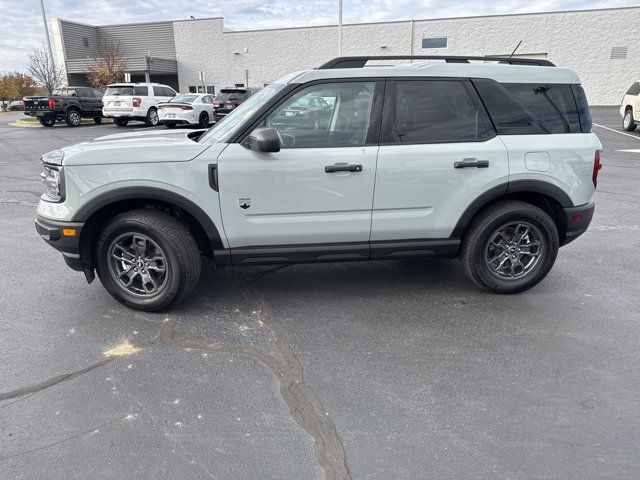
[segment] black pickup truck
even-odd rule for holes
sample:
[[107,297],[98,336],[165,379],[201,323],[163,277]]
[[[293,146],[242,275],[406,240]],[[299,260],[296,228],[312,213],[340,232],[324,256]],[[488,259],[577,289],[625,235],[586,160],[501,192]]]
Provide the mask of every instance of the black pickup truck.
[[54,90],[53,96],[30,96],[23,99],[25,110],[25,115],[36,117],[44,127],[50,127],[55,125],[56,121],[66,121],[67,125],[74,127],[80,126],[82,117],[93,118],[95,123],[102,123],[102,99],[103,93],[96,89],[89,87],[66,87]]

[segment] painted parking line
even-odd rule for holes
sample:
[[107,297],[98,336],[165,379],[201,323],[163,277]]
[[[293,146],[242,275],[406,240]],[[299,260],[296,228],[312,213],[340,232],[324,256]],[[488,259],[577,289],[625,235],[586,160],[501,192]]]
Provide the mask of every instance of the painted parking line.
[[632,153],[640,153],[640,149],[624,149],[620,150],[616,150],[617,152]]
[[635,135],[619,131],[609,127],[595,123],[593,123],[593,125],[619,134],[627,136],[633,138],[637,140],[640,140],[640,136]]

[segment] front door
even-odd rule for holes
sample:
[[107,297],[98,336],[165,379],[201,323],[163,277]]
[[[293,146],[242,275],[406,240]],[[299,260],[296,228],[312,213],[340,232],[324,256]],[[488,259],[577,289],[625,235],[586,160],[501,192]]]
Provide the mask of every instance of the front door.
[[281,138],[281,150],[276,153],[263,153],[250,150],[236,142],[227,146],[218,158],[218,176],[220,200],[224,229],[231,248],[252,247],[281,247],[306,245],[310,249],[331,249],[352,242],[367,246],[370,234],[377,151],[377,133],[381,109],[374,106],[383,86],[382,82],[360,79],[353,81],[316,83],[293,92],[270,112],[258,126],[276,128]]
[[509,170],[507,149],[495,132],[470,82],[462,79],[405,79],[387,81],[372,219],[372,247],[375,251],[375,241],[447,239],[467,207],[479,196],[493,187],[506,184],[509,177]]

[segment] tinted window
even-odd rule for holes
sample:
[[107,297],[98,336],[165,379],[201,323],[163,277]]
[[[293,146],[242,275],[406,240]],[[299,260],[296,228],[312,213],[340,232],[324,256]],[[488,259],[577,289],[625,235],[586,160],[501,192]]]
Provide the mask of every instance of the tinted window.
[[392,85],[386,97],[384,109],[385,121],[383,129],[383,143],[437,143],[471,141],[480,141],[488,138],[491,134],[483,111],[470,95],[464,83],[460,81],[428,80],[395,81],[395,93]]
[[93,97],[92,92],[90,88],[78,88],[76,89],[78,96],[83,97]]
[[549,133],[575,133],[581,131],[576,105],[570,85],[565,84],[551,85],[527,84],[503,84],[506,89],[532,112],[536,118]]
[[640,93],[640,83],[638,82],[637,82],[633,84],[626,93],[628,95],[639,95]]
[[103,94],[104,93],[99,90],[95,89],[92,89],[93,94],[95,97],[99,99],[102,98]]
[[268,116],[263,126],[276,128],[281,135],[283,148],[307,148],[353,146],[360,146],[366,143],[375,86],[375,82],[344,82],[313,85],[294,94]]
[[133,95],[142,96],[148,96],[148,90],[149,90],[147,86],[134,86],[133,89]]
[[62,88],[60,89],[56,89],[53,91],[53,95],[56,96],[72,96],[77,95],[75,89],[66,88]]
[[191,103],[192,103],[199,97],[196,95],[178,94],[169,100],[169,102]]
[[583,89],[580,85],[572,85],[572,90],[576,103],[581,126],[581,131],[584,133],[590,133],[592,129],[592,120],[590,112],[586,95]]
[[106,91],[104,95],[132,95],[133,93],[133,87],[131,86],[123,86],[115,85],[113,86],[109,86]]
[[582,132],[580,117],[571,85],[563,84],[557,85],[525,84],[500,84],[490,80],[473,80],[475,85],[489,113],[498,133],[502,135],[564,133]]

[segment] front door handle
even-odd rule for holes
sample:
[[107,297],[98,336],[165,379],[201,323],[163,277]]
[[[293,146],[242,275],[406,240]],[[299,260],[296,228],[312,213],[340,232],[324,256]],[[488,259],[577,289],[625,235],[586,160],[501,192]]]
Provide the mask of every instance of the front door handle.
[[454,169],[467,168],[489,168],[489,160],[478,160],[474,158],[466,158],[461,161],[454,162]]
[[362,172],[363,168],[361,164],[353,164],[340,163],[324,167],[325,173],[346,172]]

